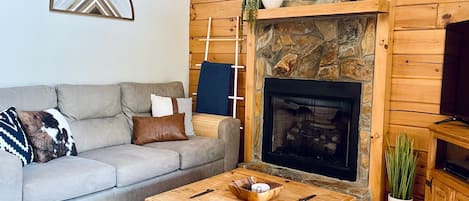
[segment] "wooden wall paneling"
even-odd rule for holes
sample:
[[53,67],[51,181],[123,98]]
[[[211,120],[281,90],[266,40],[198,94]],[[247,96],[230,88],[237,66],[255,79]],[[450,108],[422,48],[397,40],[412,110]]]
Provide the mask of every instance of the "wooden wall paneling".
[[[390,115],[390,127],[389,136],[394,139],[398,132],[405,132],[410,136],[415,139],[415,150],[422,151],[418,154],[426,153],[429,148],[429,132],[427,127],[435,122],[446,118],[446,116],[439,115],[439,107],[440,99],[445,33],[441,18],[444,13],[452,12],[457,13],[454,9],[446,10],[442,8],[443,3],[452,2],[460,2],[455,4],[461,4],[462,0],[396,0],[397,7],[395,9],[399,16],[396,15],[396,23],[394,35],[394,49],[392,77],[393,76]],[[416,181],[414,193],[414,200],[429,199],[424,197],[425,191],[425,176],[421,175],[422,172],[426,172],[427,167],[419,164],[418,171],[418,177]],[[413,6],[402,6],[404,5],[415,5]],[[465,16],[460,14],[454,14],[460,16]],[[457,16],[453,20],[458,20]]]
[[394,55],[393,59],[392,78],[409,78],[432,79],[442,79],[443,55],[421,55],[418,54],[414,55]]
[[441,80],[412,79],[400,79],[394,78],[392,80],[391,101],[405,101],[410,102],[429,103],[438,104],[440,103],[441,89]]
[[[200,70],[195,69],[191,69],[193,70],[190,70],[189,79],[190,85],[197,86],[200,74]],[[246,79],[246,72],[242,71],[240,71],[238,75],[238,89],[242,89],[243,91],[246,87],[246,84],[244,80]]]
[[438,104],[421,103],[417,102],[413,102],[395,101],[391,101],[390,105],[390,109],[394,111],[403,111],[418,112],[435,114],[439,114],[440,110],[440,105]]
[[190,70],[189,71],[189,85],[197,86],[198,84],[199,77],[200,75],[200,71],[198,70],[192,69]]
[[[211,34],[215,36],[222,36],[226,37],[233,36],[236,34],[236,17],[231,17],[229,18],[217,18],[212,20],[212,29]],[[190,36],[193,37],[205,37],[207,33],[208,20],[204,20],[196,20],[190,21]],[[244,29],[246,30],[246,25],[244,25]]]
[[428,158],[428,152],[420,151],[417,150],[416,152],[417,156],[417,166],[416,173],[421,176],[426,177],[427,162]]
[[[245,118],[245,106],[243,105],[238,105],[237,110],[237,118],[240,119],[240,120]],[[196,105],[196,96],[194,96],[193,99],[193,104],[192,102],[193,110],[195,113]],[[238,102],[241,103],[242,103],[242,101]]]
[[[223,53],[214,53],[208,55],[208,61],[214,62],[225,63],[234,63],[235,55],[230,53],[231,54]],[[191,56],[190,61],[191,69],[200,69],[200,66],[196,66],[196,64],[200,64],[203,62],[204,58],[204,54],[202,53],[192,53]],[[246,54],[240,54],[239,57],[239,64],[241,65],[245,65],[246,63]],[[239,69],[239,71],[245,71],[245,69]]]
[[[391,146],[395,146],[395,137],[399,134],[404,133],[406,134],[413,139],[414,139],[414,148],[415,150],[428,152],[428,144],[430,137],[430,133],[428,129],[426,128],[422,128],[407,126],[397,125],[393,125],[391,124],[389,128],[389,138],[388,138],[390,147]],[[425,163],[426,165],[426,160]]]
[[191,20],[205,20],[209,18],[209,17],[216,18],[223,18],[234,17],[240,15],[241,4],[242,0],[231,0],[229,1],[212,1],[205,3],[192,3],[191,10]]
[[445,30],[413,30],[411,31],[398,31],[394,32],[394,54],[443,54],[444,52]]
[[437,25],[441,28],[445,27],[448,23],[460,22],[461,21],[469,20],[469,2],[459,2],[457,3],[443,3],[439,4]]
[[425,176],[417,175],[415,179],[415,183],[413,196],[416,197],[417,197],[421,200],[422,200],[425,194],[425,184],[426,178]]
[[[204,58],[205,46],[205,41],[200,41],[199,38],[206,38],[208,22],[208,18],[212,16],[212,21],[211,38],[235,38],[236,34],[236,16],[240,15],[241,4],[242,0],[191,0],[190,42],[190,72],[189,85],[190,95],[197,92],[198,83],[200,72],[200,66],[195,65],[202,63]],[[228,42],[210,42],[208,60],[212,62],[226,63],[230,63],[234,64],[235,60],[235,40]],[[238,78],[238,96],[245,96],[245,70],[241,69]],[[241,120],[241,126],[244,127],[244,110],[244,101],[238,101],[237,114],[237,118]],[[246,55],[244,50],[246,43],[244,40],[240,45],[239,65],[245,65],[246,61]],[[240,160],[243,160],[243,142],[240,145]],[[197,96],[193,96],[193,108],[196,109]],[[241,140],[244,140],[244,130],[240,130]],[[240,36],[244,38],[245,36]]]
[[[467,6],[469,1],[465,0],[396,0],[397,7],[396,8],[396,22],[394,37],[395,38],[394,45],[392,93],[391,99],[390,130],[389,134],[392,139],[397,133],[405,131],[416,140],[415,146],[417,150],[423,151],[427,151],[429,147],[428,139],[429,135],[427,127],[436,121],[446,118],[445,116],[439,115],[439,97],[441,93],[441,84],[445,34],[444,28],[447,22],[469,20],[469,14]],[[417,180],[416,183],[414,197],[419,199],[424,192],[425,185]],[[416,5],[414,6],[402,6],[404,5]],[[437,12],[435,17],[435,7]]]
[[[197,87],[199,86],[195,85],[190,85],[189,89],[191,97],[192,97],[194,103],[196,102],[197,98],[197,96],[193,95],[192,94],[192,93],[196,93],[197,91]],[[244,107],[245,105],[244,101],[238,101],[238,104],[236,104],[240,107]],[[238,93],[240,94],[244,94],[245,93],[245,89],[238,89]],[[240,119],[242,123],[244,123],[244,119],[240,118],[238,119]]]
[[[190,95],[193,93],[197,93],[198,82],[200,75],[200,70],[198,69],[191,69],[190,72],[189,79]],[[245,77],[246,75],[244,71],[240,71],[238,75],[238,95],[243,96],[244,98],[245,90]],[[240,106],[244,106],[244,101],[238,101],[238,105]],[[243,122],[244,122],[244,119],[239,119]]]
[[420,28],[418,29],[432,28],[436,28],[436,21],[438,4],[424,4],[426,5],[403,6],[395,8],[395,23],[394,30],[409,29],[413,29]]
[[390,114],[390,124],[395,125],[411,126],[415,127],[426,128],[433,123],[447,118],[447,116],[434,114],[422,113],[413,112],[399,111],[391,111]]
[[[235,52],[235,42],[233,41],[229,41],[227,42],[211,42],[209,46],[209,54],[215,53],[234,54]],[[193,53],[205,53],[205,48],[206,44],[205,41],[200,41],[199,38],[194,37],[190,39],[190,52]],[[246,53],[246,52],[245,48],[241,48],[241,53]],[[243,46],[247,45],[245,41],[244,40],[241,44]],[[210,38],[216,38],[218,37],[214,36]]]
[[[245,106],[243,105],[238,105],[237,110],[237,118],[242,119],[246,118],[245,117]],[[240,100],[239,103],[241,102]]]

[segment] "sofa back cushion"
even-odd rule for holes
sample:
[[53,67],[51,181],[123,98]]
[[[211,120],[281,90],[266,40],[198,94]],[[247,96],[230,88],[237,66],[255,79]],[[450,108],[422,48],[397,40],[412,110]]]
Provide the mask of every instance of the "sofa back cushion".
[[167,83],[121,83],[122,103],[123,110],[125,114],[131,116],[136,115],[149,116],[151,113],[151,94],[154,94],[158,96],[162,96],[180,98],[184,97],[184,90],[183,86],[181,82],[171,82]]
[[117,145],[126,144],[131,143],[131,135],[128,123],[122,111],[121,102],[120,85],[57,85],[58,104],[59,110],[67,117],[71,120],[70,126],[75,138],[76,145],[78,153],[90,150]]
[[65,115],[74,120],[111,117],[118,115],[122,112],[120,98],[120,89],[119,85],[57,85],[58,105],[60,109]]
[[107,118],[103,118],[80,120],[73,121],[69,124],[73,133],[76,145],[77,151],[79,153],[86,151],[117,145],[130,144],[131,140],[131,135],[128,123],[125,116],[121,114],[114,117]]
[[57,107],[57,97],[55,89],[53,87],[45,86],[29,86],[25,87],[0,88],[0,112],[12,106],[16,106],[17,111],[39,111],[43,110]]

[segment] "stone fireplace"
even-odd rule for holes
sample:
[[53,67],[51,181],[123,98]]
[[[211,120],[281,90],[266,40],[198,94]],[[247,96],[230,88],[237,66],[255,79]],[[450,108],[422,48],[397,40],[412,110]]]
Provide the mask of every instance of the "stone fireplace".
[[369,200],[368,176],[369,172],[371,119],[376,35],[376,15],[369,14],[294,18],[263,21],[258,21],[256,31],[256,60],[254,82],[254,90],[255,104],[253,118],[253,158],[250,162],[243,164],[244,167],[261,171],[291,179],[354,195],[361,200]]

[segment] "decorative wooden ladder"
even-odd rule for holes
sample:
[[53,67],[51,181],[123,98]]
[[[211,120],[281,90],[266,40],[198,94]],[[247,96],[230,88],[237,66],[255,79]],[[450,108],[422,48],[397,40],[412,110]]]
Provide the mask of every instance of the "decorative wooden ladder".
[[[212,17],[209,17],[208,22],[207,36],[208,37],[199,39],[199,41],[204,41],[206,42],[205,46],[205,50],[204,61],[208,61],[208,57],[210,41],[217,42],[226,42],[235,41],[235,59],[234,63],[235,64],[230,67],[234,69],[234,75],[233,94],[232,96],[228,96],[228,100],[229,99],[233,101],[232,109],[233,113],[232,117],[236,119],[237,109],[237,101],[240,100],[244,100],[244,97],[242,97],[238,96],[238,77],[239,69],[243,69],[246,67],[244,66],[240,66],[239,63],[239,45],[240,41],[244,40],[244,38],[240,38],[239,35],[240,21],[240,17],[236,15],[236,37],[234,38],[211,38]],[[196,64],[196,66],[200,67],[202,65],[200,64]],[[193,93],[193,95],[198,95],[195,93]]]

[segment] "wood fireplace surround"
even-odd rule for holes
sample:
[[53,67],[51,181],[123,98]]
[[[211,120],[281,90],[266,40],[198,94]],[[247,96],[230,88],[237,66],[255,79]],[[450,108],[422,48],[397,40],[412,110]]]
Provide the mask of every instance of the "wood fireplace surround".
[[[308,183],[316,184],[337,190],[355,195],[360,200],[382,200],[384,189],[383,136],[387,128],[385,127],[388,116],[385,109],[388,105],[389,95],[390,45],[388,4],[387,0],[367,0],[363,1],[347,2],[333,4],[313,5],[291,8],[283,8],[263,10],[259,11],[256,31],[248,33],[247,46],[246,101],[245,150],[245,162],[243,166],[251,169],[255,169]],[[281,79],[290,78],[304,80],[325,80],[334,82],[343,81],[362,83],[361,112],[369,113],[369,122],[364,121],[361,113],[360,126],[368,123],[368,129],[360,129],[359,152],[361,156],[358,161],[359,171],[358,175],[359,183],[340,180],[268,163],[262,160],[262,138],[263,124],[264,82],[265,78],[277,78]],[[298,23],[303,26],[309,20],[323,19],[324,16],[331,17],[341,23],[341,18],[354,18],[354,16],[364,16],[370,21],[374,21],[373,26],[369,23],[361,21],[362,26],[357,29],[366,35],[367,28],[374,30],[373,41],[362,41],[367,36],[362,36],[355,46],[342,45],[338,37],[337,47],[331,46],[338,50],[343,47],[337,54],[337,59],[327,63],[319,61],[311,66],[317,66],[317,70],[305,70],[300,68],[286,73],[280,69],[274,69],[284,66],[291,66],[290,62],[294,61],[301,63],[301,54],[293,55],[291,51],[285,51],[277,55],[274,61],[267,61],[259,56],[263,40],[259,29],[271,25]],[[303,40],[308,41],[310,39],[289,37],[293,43]],[[323,49],[332,49],[327,45],[328,40],[322,40]],[[371,45],[363,43],[373,43],[372,55],[366,47]],[[288,36],[281,39],[288,44]],[[325,35],[317,37],[323,39]],[[322,51],[319,55],[326,55]],[[346,64],[351,68],[345,68]]]

